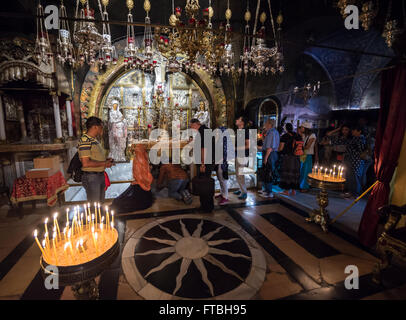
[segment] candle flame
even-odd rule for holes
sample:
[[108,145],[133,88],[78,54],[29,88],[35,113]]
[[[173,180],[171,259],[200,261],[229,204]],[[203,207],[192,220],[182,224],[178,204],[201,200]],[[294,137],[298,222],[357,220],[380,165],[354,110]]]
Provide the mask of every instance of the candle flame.
[[111,225],[111,228],[114,228],[114,223],[112,221],[110,225]]
[[92,220],[94,220],[94,216],[95,217],[93,213],[92,215]]
[[56,211],[53,216],[54,220],[58,217],[58,213]]
[[66,242],[64,246],[64,251],[66,251],[66,249],[69,245],[69,242]]
[[42,242],[42,245],[45,249],[46,243],[45,238]]
[[45,219],[45,224],[49,223],[48,222],[48,218]]
[[100,203],[98,203],[98,208],[100,208]]
[[36,228],[34,232],[34,237],[37,238],[38,232]]
[[55,231],[54,231],[53,235],[53,239],[56,239],[56,235],[57,235]]
[[93,225],[91,229],[92,233],[94,233],[94,228]]
[[96,231],[95,235],[94,235],[96,240],[97,240],[98,234]]

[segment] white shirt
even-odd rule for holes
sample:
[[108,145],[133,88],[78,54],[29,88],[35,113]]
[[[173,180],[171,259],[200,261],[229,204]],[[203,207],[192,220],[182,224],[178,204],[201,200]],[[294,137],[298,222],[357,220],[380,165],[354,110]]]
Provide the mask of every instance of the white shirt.
[[314,140],[308,149],[305,149],[305,154],[312,155],[314,155],[314,147],[316,139],[316,136],[313,132],[310,136],[306,137],[305,136],[304,143],[305,141],[304,146],[306,146],[306,144],[309,140],[314,139]]

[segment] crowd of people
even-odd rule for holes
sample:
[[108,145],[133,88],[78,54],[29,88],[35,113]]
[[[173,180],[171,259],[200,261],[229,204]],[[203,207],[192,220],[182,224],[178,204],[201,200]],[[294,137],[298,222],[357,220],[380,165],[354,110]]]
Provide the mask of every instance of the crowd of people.
[[[308,121],[300,124],[296,131],[291,123],[287,123],[283,128],[275,129],[275,120],[268,120],[263,129],[264,138],[262,147],[263,159],[262,181],[263,185],[262,197],[273,197],[269,183],[278,183],[283,195],[296,195],[296,189],[306,193],[310,188],[307,178],[314,165],[331,166],[343,166],[345,170],[346,188],[345,197],[349,198],[358,197],[367,186],[367,173],[373,162],[374,137],[375,135],[373,127],[367,126],[367,120],[362,118],[355,124],[351,125],[344,123],[335,129],[328,131],[322,139],[318,139],[312,126]],[[270,159],[268,155],[273,155]]]
[[[261,130],[263,139],[255,147],[262,152],[262,166],[257,177],[262,181],[262,190],[258,192],[261,197],[274,198],[273,187],[277,183],[282,190],[282,194],[295,196],[297,191],[306,192],[310,189],[307,178],[314,164],[344,166],[347,188],[346,197],[355,197],[360,195],[367,182],[367,172],[373,161],[374,133],[362,118],[356,125],[343,124],[334,130],[328,131],[322,139],[318,139],[314,130],[309,122],[303,122],[295,129],[292,123],[287,123],[282,127],[276,127],[275,119],[268,119]],[[197,119],[190,120],[190,128],[200,133],[201,162],[196,165],[197,174],[203,187],[197,187],[200,191],[201,211],[210,212],[214,209],[214,198],[220,206],[229,203],[228,171],[230,154],[234,155],[236,178],[239,188],[234,193],[241,200],[247,200],[247,190],[245,175],[246,160],[253,156],[249,134],[250,124],[245,117],[241,116],[236,119],[235,124],[244,143],[233,145],[236,150],[228,150],[227,135],[220,135],[228,128],[222,127],[207,145],[212,145],[212,159],[208,162],[204,130],[208,128]],[[128,212],[145,209],[151,206],[154,200],[153,188],[156,193],[167,186],[169,197],[191,205],[192,197],[189,191],[190,180],[188,174],[180,164],[167,163],[158,165],[155,179],[151,172],[153,168],[149,160],[145,147],[141,144],[136,144],[131,151],[134,155],[133,164],[133,180],[130,187],[113,201],[112,206],[119,212]],[[105,153],[98,139],[103,133],[103,123],[99,118],[91,117],[86,122],[87,132],[79,139],[78,154],[81,163],[82,183],[87,195],[88,202],[103,202],[108,178],[104,170],[114,165],[114,159],[104,157]],[[219,163],[214,157],[215,144],[223,137],[223,150],[222,159]],[[211,177],[214,171],[220,184],[220,194],[214,197],[214,182]]]

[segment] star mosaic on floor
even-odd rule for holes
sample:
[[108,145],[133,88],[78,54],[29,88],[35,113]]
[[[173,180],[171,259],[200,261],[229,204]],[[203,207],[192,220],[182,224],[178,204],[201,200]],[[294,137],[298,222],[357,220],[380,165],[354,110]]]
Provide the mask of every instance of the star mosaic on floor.
[[134,234],[127,243],[123,255],[123,269],[128,281],[137,293],[146,298],[159,299],[183,299],[244,298],[251,298],[261,286],[265,278],[266,265],[263,253],[252,245],[255,241],[237,227],[225,221],[196,216],[175,216],[153,222],[145,226]]

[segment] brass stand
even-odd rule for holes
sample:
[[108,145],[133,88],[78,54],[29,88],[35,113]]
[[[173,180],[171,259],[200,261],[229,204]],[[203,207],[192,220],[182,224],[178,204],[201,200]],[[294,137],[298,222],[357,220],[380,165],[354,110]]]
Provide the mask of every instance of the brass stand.
[[77,300],[98,300],[99,298],[99,291],[95,279],[90,279],[92,280],[85,281],[71,286],[74,295]]
[[317,197],[317,202],[320,208],[316,209],[313,209],[311,213],[310,212],[310,217],[305,219],[308,222],[313,222],[320,225],[323,231],[326,233],[328,232],[328,226],[330,223],[330,218],[328,212],[327,207],[329,203],[327,190],[338,191],[344,191],[344,182],[339,182],[323,181],[315,179],[308,177],[308,183],[313,187],[321,189]]

